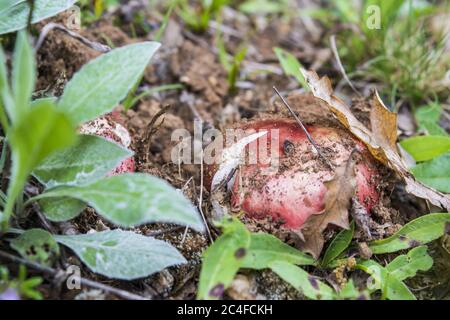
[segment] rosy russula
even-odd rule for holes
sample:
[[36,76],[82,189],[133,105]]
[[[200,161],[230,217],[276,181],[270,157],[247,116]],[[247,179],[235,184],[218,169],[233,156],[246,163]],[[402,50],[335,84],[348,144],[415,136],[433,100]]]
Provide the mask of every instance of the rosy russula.
[[[104,138],[110,141],[117,143],[125,148],[129,148],[131,144],[131,137],[127,129],[119,123],[113,120],[108,117],[101,117],[85,123],[80,127],[79,132],[83,134],[96,135]],[[121,162],[115,169],[108,174],[109,176],[114,175],[135,171],[135,162],[134,157],[129,157]]]
[[[258,137],[258,149],[260,143],[267,143],[267,154],[270,158],[271,129],[278,129],[278,144],[279,162],[276,170],[265,170],[271,165],[264,161],[259,161],[264,157],[257,153],[258,162],[249,164],[245,162],[238,167],[231,189],[231,199],[230,208],[236,212],[243,211],[247,217],[259,220],[267,219],[291,231],[299,231],[307,219],[312,215],[322,213],[325,206],[325,196],[327,189],[324,182],[332,180],[335,173],[320,157],[297,122],[288,118],[277,118],[253,120],[236,126],[237,129],[261,131],[267,129],[267,137]],[[378,202],[380,195],[377,188],[380,178],[377,169],[377,162],[370,154],[366,147],[345,130],[333,127],[311,125],[306,128],[325,156],[335,169],[347,162],[352,151],[356,148],[359,159],[355,164],[356,186],[356,197],[369,213],[371,209]],[[209,166],[206,175],[206,181],[207,187],[211,188],[211,180],[218,168],[218,164]]]

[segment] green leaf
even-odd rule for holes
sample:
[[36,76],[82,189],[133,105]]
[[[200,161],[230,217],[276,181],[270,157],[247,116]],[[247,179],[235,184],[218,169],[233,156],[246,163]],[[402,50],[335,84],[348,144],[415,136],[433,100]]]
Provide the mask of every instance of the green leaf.
[[15,5],[20,2],[23,2],[27,0],[3,0],[0,4],[0,15],[2,11]]
[[450,193],[450,152],[449,152],[432,160],[419,164],[410,170],[418,180],[429,186],[445,193]]
[[[30,9],[27,1],[24,0],[20,1],[10,2],[11,5],[3,7],[3,10],[0,9],[0,34],[12,32],[25,28],[27,25]],[[77,0],[34,0],[35,4],[33,15],[32,23],[35,23],[55,15],[71,7]]]
[[239,6],[239,10],[245,13],[250,14],[271,14],[283,12],[286,7],[283,3],[278,1],[262,0],[247,0]]
[[442,106],[438,103],[433,102],[425,106],[419,107],[415,113],[415,117],[420,131],[420,129],[425,130],[428,134],[433,135],[440,135],[447,136],[446,132],[443,128],[439,126],[439,122],[442,112]]
[[[3,49],[0,45],[0,107],[4,107],[8,114],[13,114],[15,109],[14,105],[14,101],[12,97],[8,81],[8,75],[6,63],[6,60]],[[4,123],[1,124],[4,125]]]
[[324,283],[320,281],[315,277],[310,275],[302,269],[288,262],[282,261],[275,261],[270,264],[270,269],[274,272],[281,278],[287,282],[310,299],[317,300],[332,300],[335,296],[333,289]]
[[321,263],[322,267],[326,267],[344,251],[348,247],[352,240],[355,226],[353,221],[349,230],[343,230],[336,235],[328,247],[325,253]]
[[38,202],[45,216],[51,221],[58,222],[67,221],[72,219],[76,217],[86,208],[86,204],[79,200],[66,197],[59,198],[53,198],[43,199]]
[[65,114],[57,110],[53,103],[44,100],[42,103],[29,110],[25,116],[12,128],[9,137],[13,155],[13,163],[28,174],[43,160],[57,150],[60,150],[74,143],[76,139],[75,131],[70,121]]
[[69,236],[59,235],[54,237],[58,242],[72,249],[80,258],[93,272],[98,273],[107,277],[126,280],[141,278],[162,270],[167,267],[186,263],[186,261],[180,253],[172,246],[166,242],[149,237],[139,235],[129,231],[113,230],[80,235],[73,235]]
[[57,102],[57,97],[51,96],[47,97],[45,97],[36,99],[30,102],[30,104],[31,108],[32,108],[44,102],[48,102],[56,104]]
[[424,121],[429,122],[433,122],[437,123],[440,119],[442,112],[442,106],[438,103],[433,102],[429,104],[424,106],[419,107],[414,114],[417,121],[420,123]]
[[294,76],[298,82],[304,89],[308,90],[309,87],[305,79],[300,71],[300,68],[304,68],[294,55],[280,48],[276,47],[273,49],[286,75]]
[[247,254],[242,263],[242,268],[248,268],[258,270],[269,268],[270,263],[274,261],[283,261],[298,265],[313,265],[315,262],[314,258],[288,245],[272,235],[264,233],[253,233],[251,236],[251,243]]
[[342,289],[338,292],[338,298],[340,299],[344,299],[349,300],[347,299],[354,300],[369,300],[370,298],[370,294],[365,290],[361,292],[356,288],[352,279],[350,279],[350,281],[346,283]]
[[58,106],[69,113],[74,122],[81,123],[95,118],[109,112],[124,99],[143,73],[152,56],[161,45],[156,42],[145,42],[131,45],[116,49],[95,59],[84,66],[74,76],[66,86]]
[[358,24],[360,20],[360,17],[358,12],[355,8],[354,4],[352,1],[344,0],[334,0],[332,2],[336,9],[337,9],[339,17],[344,21],[341,22],[352,24]]
[[34,198],[36,199],[68,197],[80,200],[91,206],[100,214],[115,224],[125,227],[137,226],[145,223],[158,222],[174,223],[189,226],[202,232],[204,226],[199,214],[189,200],[184,197],[182,193],[163,180],[146,174],[134,173],[136,174],[124,174],[105,178],[84,186],[62,186],[51,189]]
[[425,121],[424,121],[420,123],[419,128],[424,130],[430,135],[437,135],[446,136],[448,135],[446,131],[437,123]]
[[48,232],[42,229],[31,229],[26,231],[16,238],[11,241],[11,247],[21,254],[20,255],[28,260],[32,261],[48,266],[50,266],[54,260],[59,254],[59,247],[53,236]]
[[433,260],[427,253],[427,246],[421,246],[413,249],[409,251],[406,255],[402,255],[398,256],[386,266],[386,268],[390,274],[399,280],[402,281],[408,278],[415,276],[418,271],[426,271],[430,269],[433,264]]
[[401,146],[417,161],[425,161],[430,160],[440,155],[450,151],[450,137],[442,136],[420,136],[407,139],[400,142]]
[[373,241],[369,243],[369,247],[374,254],[390,253],[419,246],[439,238],[440,237],[450,230],[450,213],[432,213],[420,217],[408,223],[393,235],[385,239]]
[[4,224],[6,224],[11,214],[15,200],[22,190],[28,176],[32,171],[41,161],[54,152],[69,146],[75,142],[76,136],[75,131],[70,121],[64,113],[58,111],[52,103],[44,100],[42,103],[29,110],[8,132],[8,138],[10,142],[12,153],[12,173],[8,193],[8,199],[2,219]]
[[28,35],[24,30],[18,33],[16,42],[13,61],[12,82],[12,87],[15,104],[15,110],[9,114],[10,118],[14,121],[17,121],[26,111],[29,107],[36,80],[36,65],[34,58],[34,54],[28,39]]
[[372,260],[368,260],[364,261],[360,261],[356,266],[356,268],[360,269],[372,276],[371,277],[372,283],[368,286],[371,291],[382,290],[384,296],[390,300],[416,300],[415,296],[411,292],[405,284],[394,276],[390,274],[388,270],[376,262]]
[[137,95],[138,96],[130,95],[122,104],[125,110],[126,111],[133,107],[133,106],[137,104],[138,101],[144,98],[152,95],[156,93],[164,91],[169,90],[183,89],[185,87],[181,84],[177,83],[173,84],[167,84],[150,88],[145,90]]
[[154,40],[159,42],[164,34],[165,31],[169,22],[173,10],[176,4],[176,1],[175,1],[171,3],[167,11],[164,16],[163,20],[155,36],[154,35]]
[[80,135],[76,144],[68,148],[54,154],[44,160],[34,171],[35,177],[48,188],[50,188],[61,185],[84,185],[95,181],[103,177],[114,169],[125,159],[132,156],[132,152],[113,142],[111,142],[101,137],[90,135]]
[[224,291],[231,283],[235,275],[241,267],[244,259],[248,253],[248,249],[250,245],[250,233],[240,221],[235,218],[228,222],[223,227],[224,232],[205,252],[201,271],[197,296],[198,299],[217,299],[221,297]]

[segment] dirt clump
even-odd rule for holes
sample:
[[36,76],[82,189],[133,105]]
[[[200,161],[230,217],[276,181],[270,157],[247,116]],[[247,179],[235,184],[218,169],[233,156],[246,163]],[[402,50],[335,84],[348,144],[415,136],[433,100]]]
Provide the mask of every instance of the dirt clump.
[[54,30],[49,32],[37,54],[38,76],[36,90],[40,91],[46,95],[53,95],[57,96],[61,95],[65,85],[80,68],[88,62],[98,56],[99,52],[87,47],[83,44],[59,31]]
[[204,100],[204,106],[214,118],[219,116],[223,106],[223,99],[228,91],[228,84],[226,80],[226,75],[221,65],[217,63],[214,55],[209,51],[186,40],[179,50],[177,54],[173,55],[171,61],[171,69],[174,75],[178,78],[180,82],[190,87],[192,91],[201,96]]

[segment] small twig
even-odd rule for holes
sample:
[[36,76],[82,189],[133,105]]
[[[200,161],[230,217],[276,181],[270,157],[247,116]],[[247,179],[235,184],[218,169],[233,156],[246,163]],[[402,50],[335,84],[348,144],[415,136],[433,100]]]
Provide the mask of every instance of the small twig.
[[145,235],[147,236],[154,237],[169,233],[177,231],[183,228],[182,226],[175,226],[177,227],[167,228],[169,229],[155,231],[147,232]]
[[313,146],[319,155],[321,157],[331,170],[335,170],[333,166],[329,161],[322,153],[317,145],[313,139],[300,119],[285,99],[277,89],[274,85],[273,87],[274,91],[275,91],[282,101],[283,103],[288,109],[302,129],[305,133],[309,141]]
[[146,161],[149,162],[149,156],[150,152],[151,142],[150,140],[152,136],[159,128],[163,123],[164,121],[164,117],[161,122],[158,126],[155,126],[156,121],[167,112],[167,111],[170,107],[170,105],[165,105],[155,114],[148,125],[144,134],[143,142],[145,147],[146,153],[145,152]]
[[198,205],[201,216],[207,232],[210,243],[213,243],[213,239],[205,216],[202,207],[203,201],[203,197],[204,177],[204,171],[203,160],[204,162],[203,155],[203,148],[202,146],[201,155],[201,161],[200,190],[199,201]]
[[[127,291],[115,288],[98,282],[81,277],[79,279],[81,284],[89,287],[99,289],[110,293],[125,299],[132,300],[149,300],[144,297],[131,293]],[[13,262],[23,264],[27,266],[35,269],[49,275],[55,276],[59,273],[58,270],[49,267],[43,266],[37,263],[23,259],[19,257],[15,256],[3,251],[0,251],[0,256]]]
[[110,47],[97,42],[92,41],[75,32],[72,31],[63,26],[63,25],[51,22],[44,26],[36,44],[35,48],[35,52],[39,51],[43,43],[49,32],[55,29],[63,32],[75,39],[79,41],[90,48],[97,51],[104,53],[111,51]]
[[189,230],[189,227],[185,227],[184,233],[183,234],[182,239],[180,243],[180,245],[183,245],[186,239],[188,230]]
[[[204,175],[204,166],[203,164],[204,160],[203,147],[203,143],[202,145],[200,155],[201,159],[200,160],[200,194],[198,200],[198,206],[203,222],[205,226],[210,243],[213,243],[213,240],[210,229],[208,225],[207,220],[202,208],[203,200]],[[203,119],[196,108],[193,105],[189,104],[188,105],[194,117],[194,127],[196,123],[200,123],[204,124],[205,123]]]
[[360,97],[362,97],[362,96],[359,92],[354,86],[347,75],[342,63],[339,55],[338,52],[336,44],[335,35],[332,35],[330,38],[331,49],[338,65],[340,72],[353,91]]

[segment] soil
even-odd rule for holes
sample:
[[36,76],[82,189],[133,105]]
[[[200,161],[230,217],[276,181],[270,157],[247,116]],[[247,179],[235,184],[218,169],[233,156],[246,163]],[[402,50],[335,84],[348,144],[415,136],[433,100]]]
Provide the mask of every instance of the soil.
[[[337,72],[330,68],[331,51],[318,45],[325,32],[319,25],[298,25],[299,21],[290,23],[278,20],[259,25],[245,16],[226,14],[224,23],[237,30],[238,35],[244,35],[247,30],[252,30],[248,40],[249,52],[241,72],[245,74],[246,81],[238,84],[238,90],[230,95],[226,72],[218,61],[213,36],[208,33],[192,34],[176,19],[171,19],[162,40],[165,44],[153,59],[144,76],[140,89],[171,83],[183,83],[184,89],[161,92],[142,100],[126,112],[119,105],[113,116],[131,132],[131,148],[135,153],[136,171],[148,173],[163,178],[182,191],[197,205],[202,188],[200,165],[179,165],[171,161],[172,131],[183,127],[193,133],[195,119],[201,119],[205,127],[225,128],[252,120],[278,117],[291,118],[290,113],[277,100],[271,86],[277,86],[288,99],[292,107],[305,124],[343,129],[321,102],[308,93],[298,92],[296,83],[283,75],[272,50],[276,46],[283,46],[321,73],[333,75]],[[83,276],[154,299],[195,299],[202,253],[211,241],[207,235],[173,225],[152,224],[133,229],[137,233],[168,241],[182,252],[188,264],[170,268],[148,278],[129,282],[111,280],[91,273],[71,252],[65,251],[65,262],[82,266]],[[38,96],[60,95],[66,82],[86,63],[100,54],[64,33],[54,30],[49,33],[37,54],[38,72]],[[381,201],[372,208],[370,227],[379,238],[392,234],[406,222],[428,210],[421,201],[407,195],[388,169],[379,168],[384,181],[379,187]],[[227,292],[228,298],[257,299],[302,299],[301,295],[269,271],[257,272],[243,271]],[[129,43],[151,39],[155,30],[136,38],[126,23],[118,27],[110,16],[80,29],[80,34],[91,40],[110,46],[121,46]],[[91,230],[104,230],[114,227],[91,210],[87,209],[72,222],[51,224],[61,233],[85,233]],[[450,281],[436,270],[436,274],[426,273],[409,284],[414,288],[429,287],[444,296],[450,294],[439,286]],[[46,297],[89,299],[96,298],[116,298],[91,290],[76,292],[60,292],[49,284],[43,287]],[[273,227],[273,222],[242,217],[252,231],[262,230],[271,232],[291,244],[295,239]],[[362,122],[368,123],[368,104],[362,99],[353,102],[353,111]],[[450,253],[439,250],[437,243],[433,253],[440,268],[450,268],[442,261],[449,261]],[[208,218],[211,209],[208,203],[209,191],[204,187],[202,208]],[[333,273],[334,281],[342,284],[348,270],[340,268]],[[241,38],[226,34],[228,49],[236,48]],[[251,61],[276,72],[256,73]],[[366,241],[362,231],[358,229],[355,238]],[[325,277],[322,270],[311,270],[314,275]],[[46,21],[36,26],[37,33],[50,21]],[[336,233],[332,229],[325,238],[329,239]],[[64,23],[64,16],[52,20]],[[215,229],[211,228],[212,236],[218,235]],[[150,21],[159,20],[150,15]],[[424,291],[423,298],[431,291]]]

